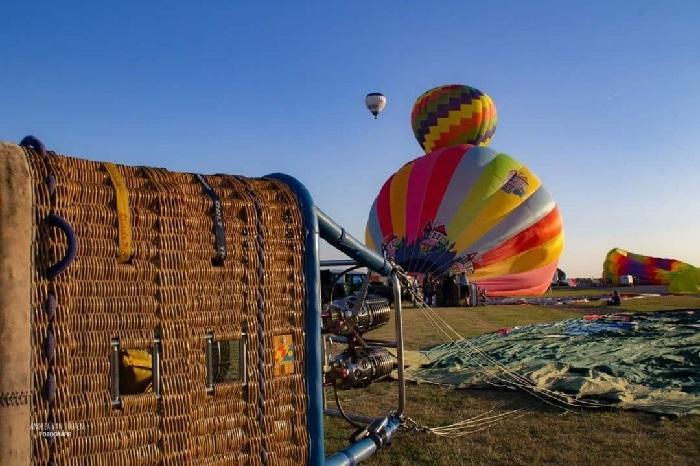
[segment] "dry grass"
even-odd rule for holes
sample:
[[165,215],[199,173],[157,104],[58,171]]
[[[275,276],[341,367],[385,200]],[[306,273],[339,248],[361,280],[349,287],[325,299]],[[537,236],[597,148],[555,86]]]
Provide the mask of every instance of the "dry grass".
[[[567,308],[547,308],[542,306],[522,305],[503,305],[501,306],[488,306],[473,308],[436,308],[435,312],[439,315],[463,336],[472,336],[494,331],[500,328],[516,325],[523,325],[567,319],[581,314],[581,312]],[[404,320],[405,348],[410,349],[423,349],[446,341],[446,336],[433,326],[420,309],[414,308],[409,306],[404,308]],[[367,337],[382,339],[394,339],[393,314],[392,319],[388,325],[372,332],[367,333]]]
[[[627,465],[687,465],[700,463],[700,416],[690,416],[678,419],[667,419],[635,412],[605,411],[563,412],[525,394],[503,391],[453,390],[437,386],[410,384],[407,388],[407,414],[421,423],[432,426],[445,425],[495,409],[496,413],[523,408],[521,415],[508,418],[490,429],[459,438],[442,438],[428,434],[400,433],[390,448],[378,453],[364,464],[373,465],[567,464],[578,465],[622,464]],[[463,335],[468,336],[492,331],[502,327],[549,321],[554,321],[589,313],[688,308],[700,308],[700,297],[668,296],[624,301],[622,306],[612,309],[595,302],[565,307],[519,306],[491,306],[467,309],[453,308],[437,309],[438,313]],[[344,407],[351,411],[374,415],[384,414],[396,405],[396,386],[392,383],[376,383],[365,390],[341,392]],[[422,349],[446,340],[424,317],[419,310],[407,308],[405,314],[406,348]],[[348,445],[347,438],[353,430],[341,419],[326,417],[326,448],[329,453]],[[371,333],[373,338],[393,338],[393,328],[388,326]]]
[[639,293],[667,293],[667,287],[659,285],[642,285],[640,286],[601,287],[589,288],[564,287],[551,289],[544,294],[545,297],[550,296],[585,296],[610,295],[615,288],[622,294],[628,293],[632,294]]

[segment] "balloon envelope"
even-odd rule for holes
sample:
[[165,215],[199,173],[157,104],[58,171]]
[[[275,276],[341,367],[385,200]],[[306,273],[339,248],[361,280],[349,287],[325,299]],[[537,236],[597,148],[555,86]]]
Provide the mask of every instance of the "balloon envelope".
[[489,144],[495,131],[497,122],[497,113],[495,103],[488,95],[477,89],[469,86],[453,84],[440,86],[427,91],[417,99],[412,109],[411,122],[415,137],[426,153],[441,148],[448,147],[458,144],[470,144],[484,146]]
[[407,271],[420,277],[429,272],[434,276],[465,271],[471,279],[493,295],[530,295],[544,293],[550,284],[563,248],[563,233],[561,217],[553,199],[530,170],[515,159],[491,149],[467,144],[437,150],[406,164],[385,182],[372,206],[366,228],[366,244],[379,252],[384,252]]
[[669,282],[668,291],[674,293],[687,293],[700,294],[700,268],[692,267],[693,266],[679,270],[676,272],[669,272]]
[[619,248],[614,248],[607,253],[603,266],[603,280],[614,285],[620,285],[620,276],[630,275],[636,278],[636,282],[640,284],[657,285],[668,285],[670,278],[669,272],[679,272],[693,267],[691,265],[674,259],[670,259],[647,256],[630,252]]

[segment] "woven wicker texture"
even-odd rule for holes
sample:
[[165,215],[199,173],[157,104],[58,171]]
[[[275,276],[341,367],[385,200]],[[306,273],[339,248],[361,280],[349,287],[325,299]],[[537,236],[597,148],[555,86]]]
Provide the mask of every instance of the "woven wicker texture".
[[[227,252],[224,263],[218,262],[212,218],[213,204],[194,175],[149,168],[116,165],[128,189],[133,254],[129,263],[118,263],[119,236],[115,189],[104,164],[56,155],[41,156],[28,150],[35,192],[34,280],[32,302],[33,424],[41,427],[32,430],[33,464],[104,465],[251,464],[296,465],[307,463],[306,400],[303,353],[304,330],[303,224],[297,201],[287,186],[277,181],[218,175],[204,177],[220,198]],[[161,399],[152,392],[121,396],[122,408],[111,407],[110,341],[118,337],[122,349],[150,350],[157,335],[161,340]],[[240,340],[246,334],[246,386],[239,381],[217,383],[213,394],[206,393],[206,332],[213,332],[215,340]],[[51,212],[64,218],[73,226],[78,242],[78,256],[64,272],[49,280],[44,272],[63,257],[68,243],[60,229],[47,226],[45,219]],[[274,335],[292,335],[294,346],[294,373],[274,376]],[[64,436],[47,436],[47,432],[69,432]]]

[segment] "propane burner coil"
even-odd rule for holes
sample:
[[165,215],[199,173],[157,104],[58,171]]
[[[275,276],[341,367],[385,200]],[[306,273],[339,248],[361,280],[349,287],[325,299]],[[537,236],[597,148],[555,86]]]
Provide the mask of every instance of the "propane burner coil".
[[323,332],[338,335],[346,336],[351,335],[355,332],[361,334],[380,327],[387,324],[389,320],[391,310],[388,300],[382,297],[374,295],[367,296],[361,306],[357,306],[357,297],[353,295],[345,298],[335,300],[327,306],[322,315],[322,322]]
[[326,375],[326,382],[341,389],[361,388],[365,387],[376,381],[389,375],[397,366],[396,359],[385,347],[371,346],[348,348],[342,353],[332,358],[330,362],[330,370]]

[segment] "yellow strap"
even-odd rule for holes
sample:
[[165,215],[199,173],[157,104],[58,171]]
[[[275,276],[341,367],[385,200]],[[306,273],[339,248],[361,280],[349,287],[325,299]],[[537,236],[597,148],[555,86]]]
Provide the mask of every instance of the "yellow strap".
[[115,191],[118,222],[119,248],[118,263],[125,263],[129,261],[133,254],[132,241],[131,218],[129,206],[129,197],[128,190],[121,174],[114,163],[105,162],[104,165],[110,177],[110,179]]

